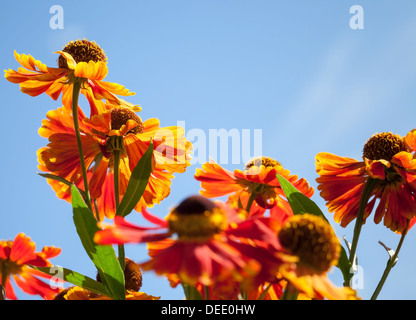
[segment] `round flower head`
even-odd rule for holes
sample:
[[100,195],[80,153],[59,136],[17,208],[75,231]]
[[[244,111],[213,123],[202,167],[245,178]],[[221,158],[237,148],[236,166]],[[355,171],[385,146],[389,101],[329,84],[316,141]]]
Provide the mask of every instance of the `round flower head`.
[[203,164],[201,169],[197,168],[195,176],[195,179],[201,182],[202,189],[200,193],[204,196],[210,198],[230,195],[229,202],[238,207],[238,204],[249,211],[250,215],[263,214],[268,209],[270,209],[270,214],[275,218],[280,218],[293,214],[278,181],[276,174],[280,174],[291,182],[300,191],[309,197],[313,195],[313,190],[305,179],[300,179],[295,175],[291,175],[289,171],[283,168],[279,162],[273,159],[266,157],[261,157],[253,160],[248,163],[243,171],[239,170],[235,170],[231,172],[212,162]]
[[333,266],[337,265],[340,256],[341,248],[339,241],[329,223],[322,218],[311,214],[306,213],[289,217],[280,228],[277,235],[279,242],[284,250],[289,254],[296,258],[296,262],[292,265],[286,264],[281,267],[279,271],[284,279],[288,282],[307,298],[312,299],[324,299],[337,300],[356,299],[356,292],[349,287],[338,288],[328,279],[327,274]]
[[[261,271],[263,263],[268,259],[273,260],[273,266],[277,266],[281,261],[271,254],[265,254],[264,250],[253,247],[248,239],[252,241],[263,241],[276,242],[275,236],[262,219],[243,220],[239,211],[223,203],[212,201],[200,196],[191,196],[184,200],[168,214],[165,220],[150,215],[147,211],[143,211],[143,216],[159,227],[140,227],[129,223],[121,217],[116,216],[114,220],[115,224],[96,233],[94,240],[101,244],[141,243],[147,242],[152,246],[151,259],[141,264],[142,270],[153,270],[158,274],[168,276],[171,280],[184,282],[193,285],[201,284],[209,286],[215,283],[221,283],[228,279],[238,282],[250,277],[255,277]],[[266,274],[266,269],[261,272]]]
[[176,233],[179,239],[183,241],[197,241],[199,240],[204,241],[210,238],[224,230],[228,227],[228,220],[225,212],[213,202],[205,198],[197,196],[199,197],[190,197],[185,200],[172,211],[168,215],[167,220],[169,229],[172,233]]
[[35,252],[35,243],[23,233],[19,233],[13,241],[5,240],[0,240],[0,283],[5,284],[5,288],[6,298],[15,300],[17,299],[12,284],[12,280],[26,293],[34,295],[39,295],[44,299],[53,299],[55,295],[59,292],[59,289],[53,289],[49,284],[42,281],[39,277],[51,279],[51,277],[30,267],[29,265],[40,267],[45,267],[52,266],[48,259],[57,256],[61,250],[52,246],[43,248],[41,252]]
[[[80,125],[81,137],[88,177],[89,189],[92,199],[95,199],[102,219],[104,215],[109,218],[113,218],[116,210],[114,194],[114,168],[115,150],[120,151],[120,160],[119,164],[120,180],[119,195],[121,200],[125,192],[132,172],[152,141],[154,146],[154,163],[152,172],[142,198],[136,206],[137,211],[160,202],[169,195],[171,181],[175,172],[184,172],[189,164],[188,159],[192,146],[185,138],[183,128],[177,127],[160,128],[158,119],[150,119],[143,121],[138,115],[127,108],[105,104],[106,111],[87,118],[79,108],[78,116]],[[77,150],[75,134],[72,124],[72,115],[65,112],[63,108],[48,112],[47,119],[42,121],[42,126],[39,130],[40,135],[49,139],[49,145],[38,150],[39,170],[54,174],[82,188],[83,182],[81,165]],[[47,180],[59,198],[71,201],[70,190],[67,184],[54,180]]]
[[371,179],[375,180],[375,184],[364,212],[364,220],[368,217],[375,206],[374,222],[378,223],[383,220],[385,226],[396,232],[403,232],[410,219],[412,225],[416,214],[415,207],[415,193],[414,182],[416,178],[416,161],[411,153],[414,152],[403,137],[389,132],[384,132],[372,136],[365,144],[363,150],[363,161],[358,161],[350,158],[342,157],[327,153],[319,153],[316,157],[316,170],[320,177],[316,179],[319,185],[320,195],[325,199],[330,212],[334,212],[335,221],[339,223],[344,227],[357,217],[358,208],[365,184]]
[[[59,68],[53,67],[48,67],[29,55],[15,53],[15,58],[22,66],[16,71],[10,69],[5,71],[5,76],[8,81],[19,84],[21,91],[31,96],[37,96],[43,93],[47,94],[56,101],[62,92],[62,101],[64,106],[70,107],[72,104],[72,84],[76,81],[81,81],[82,85],[82,92],[88,99],[107,100],[111,103],[129,108],[135,111],[140,111],[140,108],[117,97],[118,95],[125,96],[129,96],[134,94],[119,84],[103,81],[108,72],[107,63],[107,58],[103,50],[95,42],[84,40],[70,41],[62,50],[56,52],[60,54],[57,64]],[[97,111],[92,109],[92,115]]]
[[278,234],[279,241],[283,248],[299,259],[297,263],[297,270],[298,274],[322,274],[330,270],[331,267],[337,264],[340,254],[340,244],[330,225],[323,218],[309,214],[293,215],[282,227]]

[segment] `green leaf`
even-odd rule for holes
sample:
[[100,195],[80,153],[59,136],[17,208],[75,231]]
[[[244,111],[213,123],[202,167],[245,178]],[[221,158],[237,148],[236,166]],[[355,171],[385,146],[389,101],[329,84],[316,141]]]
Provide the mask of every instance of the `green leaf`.
[[71,189],[73,212],[73,218],[79,237],[86,252],[96,267],[100,275],[103,284],[107,292],[107,295],[113,299],[120,300],[124,300],[125,298],[124,275],[112,246],[106,245],[97,245],[93,240],[94,234],[100,230],[94,217],[92,212],[87,207],[76,187],[72,185]]
[[344,282],[344,286],[350,286],[350,281],[353,275],[352,270],[352,266],[346,253],[345,249],[341,245],[341,252],[340,257],[338,261],[337,268],[339,268],[343,276]]
[[194,286],[183,283],[182,282],[182,287],[183,287],[186,299],[187,300],[202,300],[202,298],[199,292]]
[[126,191],[117,209],[116,214],[123,217],[127,216],[133,210],[136,205],[140,200],[143,194],[148,183],[152,168],[153,148],[153,143],[151,142],[147,150],[141,158],[132,172]]
[[310,199],[297,189],[286,179],[280,175],[276,174],[277,178],[279,181],[281,187],[284,192],[287,199],[291,207],[294,214],[302,214],[307,213],[323,217],[327,221],[328,221],[319,207],[315,202]]
[[77,286],[87,290],[99,294],[106,295],[108,294],[103,285],[103,284],[94,280],[93,279],[79,273],[66,268],[63,268],[59,266],[43,267],[39,267],[31,265],[29,266],[34,269],[49,275],[55,275],[57,279],[61,279]]

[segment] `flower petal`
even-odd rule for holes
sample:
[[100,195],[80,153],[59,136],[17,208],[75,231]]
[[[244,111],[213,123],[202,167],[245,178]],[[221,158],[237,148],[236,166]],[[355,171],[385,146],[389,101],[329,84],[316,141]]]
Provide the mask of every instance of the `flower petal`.
[[12,245],[10,255],[10,260],[18,264],[24,265],[28,261],[32,260],[36,258],[35,249],[35,243],[31,241],[30,237],[28,237],[23,233],[19,233],[15,238]]
[[92,61],[87,62],[80,62],[76,65],[74,70],[74,74],[76,77],[88,79],[93,80],[101,80],[105,78],[108,72],[107,64],[101,61],[96,62]]

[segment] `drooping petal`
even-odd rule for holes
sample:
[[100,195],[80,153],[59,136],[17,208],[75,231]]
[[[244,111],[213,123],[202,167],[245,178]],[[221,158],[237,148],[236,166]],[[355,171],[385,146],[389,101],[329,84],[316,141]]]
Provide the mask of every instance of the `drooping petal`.
[[94,242],[101,244],[113,244],[136,243],[141,243],[153,241],[157,241],[162,240],[170,236],[170,232],[155,233],[149,233],[145,231],[152,230],[161,230],[160,226],[155,228],[149,227],[140,227],[127,222],[124,218],[119,216],[115,216],[114,220],[114,224],[104,229],[97,232],[94,237]]
[[49,283],[45,283],[31,273],[30,270],[28,270],[20,275],[22,277],[16,276],[13,277],[17,285],[24,291],[29,294],[36,295],[40,295],[44,299],[50,300],[54,298],[60,289],[58,288],[52,289]]
[[230,172],[219,165],[215,163],[204,163],[201,169],[197,168],[195,175],[195,179],[201,182],[201,186],[202,190],[200,191],[201,195],[205,196],[210,198],[223,196],[232,193],[241,189],[240,183],[238,184],[234,175]]

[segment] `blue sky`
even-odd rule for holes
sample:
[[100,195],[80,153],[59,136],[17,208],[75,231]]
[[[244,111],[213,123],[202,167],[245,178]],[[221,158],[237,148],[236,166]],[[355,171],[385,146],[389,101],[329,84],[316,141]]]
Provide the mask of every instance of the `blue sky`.
[[[365,141],[374,133],[388,131],[403,135],[416,126],[415,98],[416,68],[416,3],[409,0],[326,1],[322,0],[262,1],[229,0],[225,1],[119,1],[107,4],[100,1],[43,1],[1,1],[0,10],[4,13],[0,23],[2,38],[0,61],[2,69],[18,68],[12,51],[30,54],[49,66],[55,66],[57,57],[54,53],[70,41],[83,38],[96,41],[108,56],[109,73],[106,80],[122,84],[137,94],[128,100],[141,105],[143,119],[158,117],[163,126],[175,125],[179,121],[185,121],[186,132],[196,129],[208,135],[210,129],[248,129],[252,136],[255,129],[262,129],[262,154],[275,158],[293,173],[306,178],[316,190],[315,154],[323,151],[360,159]],[[94,269],[83,249],[73,226],[71,205],[57,198],[45,181],[37,175],[36,151],[48,142],[36,133],[47,112],[61,106],[44,95],[34,98],[20,93],[18,86],[3,79],[0,88],[2,100],[2,145],[0,195],[1,204],[0,240],[12,238],[21,231],[32,237],[39,250],[48,244],[63,248],[61,255],[51,260],[56,264],[94,277]],[[357,292],[366,300],[370,297],[384,269],[388,257],[378,240],[395,249],[400,237],[369,219],[363,228],[358,249],[358,261],[363,270],[364,287]],[[399,261],[391,273],[379,299],[415,299],[416,233],[411,229],[400,252]],[[171,195],[150,212],[162,217],[184,198],[199,192],[199,185],[192,177],[201,163],[195,163],[184,174],[177,174],[172,184]],[[143,291],[167,299],[183,299],[182,288],[171,289],[165,279],[145,272]],[[350,7],[359,4],[364,9],[364,30],[350,29]],[[60,4],[64,10],[64,29],[51,29],[49,8]],[[139,262],[146,258],[145,246],[127,245],[127,255]],[[342,228],[332,222],[338,237],[351,239],[353,226]],[[317,191],[312,199],[327,213],[325,205]],[[339,270],[334,270],[330,275],[335,283],[342,285]],[[243,168],[244,164],[224,164],[229,169]],[[130,214],[129,221],[140,222],[137,214]],[[17,291],[19,297],[34,299]],[[327,214],[328,220],[333,221],[331,214]]]

